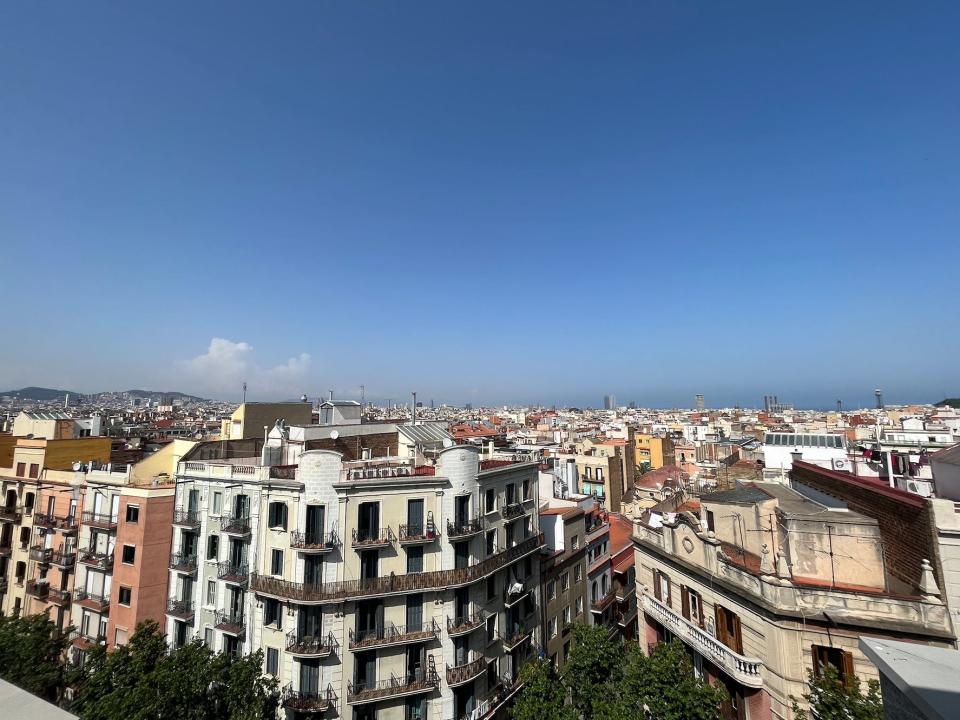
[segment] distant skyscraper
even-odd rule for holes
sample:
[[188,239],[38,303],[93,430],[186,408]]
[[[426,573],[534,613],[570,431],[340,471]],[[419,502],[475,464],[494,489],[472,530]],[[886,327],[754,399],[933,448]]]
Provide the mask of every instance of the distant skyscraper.
[[609,410],[614,410],[616,407],[616,399],[614,394],[604,395],[604,409]]
[[465,405],[465,409],[466,411],[470,411],[474,408],[472,408],[472,404],[468,403]]
[[884,409],[883,395],[881,389],[875,389],[874,393],[876,398],[876,409],[880,410]]
[[628,406],[630,410],[631,409],[636,409],[636,402],[634,401],[630,401]]
[[698,394],[694,397],[696,397],[696,407],[698,411],[704,410],[705,406],[704,394]]

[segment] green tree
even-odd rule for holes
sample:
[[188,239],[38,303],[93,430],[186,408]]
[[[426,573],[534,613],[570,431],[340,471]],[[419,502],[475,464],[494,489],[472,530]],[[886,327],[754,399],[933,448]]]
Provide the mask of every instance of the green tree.
[[624,685],[624,704],[635,713],[642,708],[648,720],[718,720],[721,716],[721,705],[727,697],[724,687],[710,685],[696,677],[687,649],[680,641],[675,640],[670,643],[658,643],[649,657],[644,656],[637,645],[630,652]]
[[572,647],[567,663],[563,669],[563,680],[575,707],[584,720],[603,717],[609,714],[617,694],[617,689],[622,678],[626,653],[625,646],[610,639],[608,628],[577,623],[572,626]]
[[[841,679],[836,669],[828,664],[818,676],[811,672],[808,676],[809,692],[802,696],[810,706],[810,714],[817,720],[883,720],[883,712],[879,681],[873,679],[868,682],[866,695],[862,692],[860,679],[854,676],[847,683]],[[795,720],[808,720],[807,711],[800,706],[796,698],[791,697]]]
[[169,652],[165,639],[156,622],[150,621],[138,626],[129,643],[109,653],[98,647],[90,653],[72,710],[85,720],[264,720],[275,717],[278,700],[276,679],[262,677],[262,652],[239,657],[227,654],[214,654],[200,639]]
[[61,660],[68,644],[67,635],[58,631],[46,613],[27,616],[0,616],[0,677],[40,697],[55,702],[60,699],[65,680],[65,670]]
[[524,690],[519,694],[512,707],[511,714],[514,720],[542,720],[547,717],[553,720],[578,720],[574,708],[566,703],[566,692],[549,661],[538,659],[524,665],[519,676]]

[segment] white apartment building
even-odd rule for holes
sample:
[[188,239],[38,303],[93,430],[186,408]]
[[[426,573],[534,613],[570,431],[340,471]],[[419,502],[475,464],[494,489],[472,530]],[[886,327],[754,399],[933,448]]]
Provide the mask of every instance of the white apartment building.
[[353,461],[327,448],[301,451],[297,466],[264,466],[254,444],[205,443],[183,458],[178,470],[167,631],[175,645],[200,635],[214,649],[232,652],[264,651],[265,672],[277,676],[283,689],[283,712],[287,718],[331,716],[391,720],[441,720],[499,717],[516,689],[520,666],[537,652],[539,637],[539,555],[544,544],[537,515],[537,464],[481,460],[477,447],[452,446],[438,453],[435,465],[416,465],[411,458],[373,457],[363,449]]

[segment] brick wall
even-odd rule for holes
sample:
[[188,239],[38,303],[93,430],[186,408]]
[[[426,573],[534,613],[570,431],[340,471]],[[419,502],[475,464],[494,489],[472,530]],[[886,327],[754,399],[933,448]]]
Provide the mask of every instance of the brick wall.
[[398,451],[399,438],[397,432],[371,434],[343,437],[335,439],[327,438],[306,441],[306,450],[314,450],[319,449],[336,451],[344,455],[344,461],[360,460],[362,456],[362,450],[369,448],[371,452],[371,457],[375,458],[390,455],[396,455]]
[[790,473],[791,479],[845,502],[851,510],[876,519],[882,535],[884,559],[888,572],[909,586],[895,589],[915,591],[920,578],[922,559],[928,559],[933,564],[939,586],[943,589],[943,579],[939,575],[938,551],[935,540],[936,532],[931,510],[923,498],[888,486],[883,482],[868,478],[860,478],[846,473],[836,472],[803,462],[795,462]]

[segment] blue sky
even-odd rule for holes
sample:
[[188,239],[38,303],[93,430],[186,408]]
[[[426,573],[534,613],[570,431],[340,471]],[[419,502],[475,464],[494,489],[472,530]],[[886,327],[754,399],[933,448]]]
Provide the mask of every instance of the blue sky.
[[0,389],[32,384],[88,391],[148,387],[236,398],[243,378],[257,399],[336,392],[398,399],[411,390],[438,401],[599,404],[605,392],[646,405],[689,405],[698,391],[712,404],[759,404],[765,392],[802,405],[869,403],[875,386],[892,401],[931,401],[959,393],[956,276],[960,253],[957,3],[786,3],[384,2],[218,3],[7,3],[0,10],[0,249],[6,328],[0,347]]

